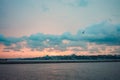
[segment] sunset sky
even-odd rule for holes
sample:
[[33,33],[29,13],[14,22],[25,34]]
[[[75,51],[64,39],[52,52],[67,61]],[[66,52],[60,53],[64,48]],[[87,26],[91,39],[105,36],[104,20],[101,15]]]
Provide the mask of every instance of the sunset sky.
[[95,55],[120,54],[120,0],[0,0],[0,58],[14,58],[31,57],[35,57],[49,55],[68,55],[72,54],[81,55]]

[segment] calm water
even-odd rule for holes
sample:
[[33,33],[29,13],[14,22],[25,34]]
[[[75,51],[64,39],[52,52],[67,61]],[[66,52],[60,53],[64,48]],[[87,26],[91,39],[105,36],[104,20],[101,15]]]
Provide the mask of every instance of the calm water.
[[56,64],[58,63],[52,64],[3,64],[5,65],[1,64],[0,67],[0,80],[120,80],[120,62],[113,62],[109,63],[105,62],[106,63],[64,63]]

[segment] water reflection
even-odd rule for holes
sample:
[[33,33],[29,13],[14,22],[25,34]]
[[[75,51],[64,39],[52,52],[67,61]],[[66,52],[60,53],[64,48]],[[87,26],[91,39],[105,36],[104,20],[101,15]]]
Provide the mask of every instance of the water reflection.
[[120,78],[119,74],[120,74],[119,72],[120,62],[115,62],[117,63],[68,63],[52,64],[19,64],[9,65],[11,64],[7,65],[8,64],[4,65],[0,65],[0,80],[119,80]]

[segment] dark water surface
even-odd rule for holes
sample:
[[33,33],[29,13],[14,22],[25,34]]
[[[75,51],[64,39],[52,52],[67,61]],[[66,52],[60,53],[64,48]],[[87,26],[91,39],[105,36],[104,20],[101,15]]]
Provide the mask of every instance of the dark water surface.
[[50,63],[46,64],[0,64],[0,80],[120,80],[120,62],[105,62],[103,63],[60,63],[48,64]]

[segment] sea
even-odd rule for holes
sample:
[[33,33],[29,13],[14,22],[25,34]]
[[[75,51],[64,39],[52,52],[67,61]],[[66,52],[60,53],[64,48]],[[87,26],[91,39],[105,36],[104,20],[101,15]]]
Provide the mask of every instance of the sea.
[[31,64],[0,64],[0,80],[120,80],[120,62],[98,62],[92,63],[92,62],[90,63],[47,63]]

